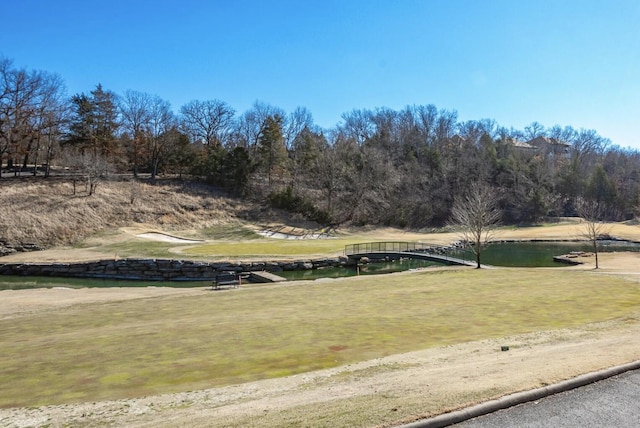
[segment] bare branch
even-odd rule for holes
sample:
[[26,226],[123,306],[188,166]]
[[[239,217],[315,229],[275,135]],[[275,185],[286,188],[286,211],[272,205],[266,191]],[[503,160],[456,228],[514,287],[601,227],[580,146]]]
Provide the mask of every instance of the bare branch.
[[593,201],[584,200],[580,200],[577,208],[578,214],[582,217],[584,221],[580,235],[583,238],[587,240],[591,243],[595,257],[595,268],[599,269],[598,250],[598,240],[607,238],[611,229],[611,226],[603,221],[604,215],[604,211],[601,206],[601,205]]
[[501,213],[497,206],[497,196],[495,190],[481,183],[474,183],[466,194],[456,199],[452,208],[451,215],[451,224],[458,229],[462,241],[468,244],[476,255],[477,268],[481,268],[480,257],[482,250],[494,237],[494,230],[500,221]]

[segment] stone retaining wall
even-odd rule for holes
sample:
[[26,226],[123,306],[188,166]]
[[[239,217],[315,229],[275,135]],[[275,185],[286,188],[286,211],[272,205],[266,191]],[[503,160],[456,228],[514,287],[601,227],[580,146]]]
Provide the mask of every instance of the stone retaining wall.
[[44,249],[36,244],[30,243],[9,243],[3,240],[0,240],[0,257],[21,252],[28,252],[41,250]]
[[164,259],[125,259],[72,263],[0,263],[0,275],[37,276],[120,279],[137,280],[182,281],[211,280],[220,272],[225,271],[245,272],[254,271],[267,271],[274,272],[298,270],[307,270],[328,267],[338,267],[350,264],[348,257],[337,257],[317,260],[262,262],[208,262]]

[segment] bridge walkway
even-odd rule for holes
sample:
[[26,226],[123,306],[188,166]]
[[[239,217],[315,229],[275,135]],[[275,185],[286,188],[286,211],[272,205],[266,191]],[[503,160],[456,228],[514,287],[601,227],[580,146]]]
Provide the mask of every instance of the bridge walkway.
[[345,247],[345,256],[354,259],[359,259],[363,257],[379,258],[384,257],[401,257],[426,260],[434,261],[450,265],[460,265],[476,267],[476,260],[468,260],[452,256],[446,254],[446,248],[440,245],[417,242],[410,242],[393,241],[389,242],[375,242],[347,245]]

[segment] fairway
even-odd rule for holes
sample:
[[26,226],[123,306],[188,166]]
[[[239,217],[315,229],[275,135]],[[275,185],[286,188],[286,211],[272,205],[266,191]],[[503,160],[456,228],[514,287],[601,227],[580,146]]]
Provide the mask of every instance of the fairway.
[[[456,240],[457,236],[452,233],[424,233],[400,231],[395,229],[376,229],[368,232],[358,231],[354,233],[347,231],[337,233],[328,239],[279,239],[260,236],[250,228],[235,226],[220,226],[213,232],[206,231],[190,236],[206,241],[200,244],[172,242],[143,238],[138,235],[150,232],[143,228],[133,228],[120,231],[113,235],[97,235],[85,241],[75,249],[67,249],[53,252],[49,257],[56,261],[68,257],[83,258],[87,257],[98,258],[124,257],[183,258],[191,259],[224,260],[234,259],[242,260],[311,259],[343,255],[345,246],[359,243],[375,241],[395,241],[428,242],[440,245],[445,245]],[[8,259],[23,261],[27,255],[17,255]]]
[[173,258],[178,254],[183,258],[217,260],[236,259],[278,259],[331,257],[343,255],[345,245],[372,240],[371,236],[338,236],[328,239],[296,240],[265,238],[257,235],[256,239],[232,240],[215,240],[200,244],[182,244],[154,241],[137,237],[129,241],[103,245],[99,248],[100,252],[111,254],[115,253],[122,257],[135,257],[143,254],[148,257],[156,257]]
[[0,321],[0,375],[4,385],[0,392],[0,407],[33,406],[130,397],[198,389],[276,377],[347,364],[410,351],[488,338],[583,325],[628,316],[640,310],[640,283],[573,270],[507,269],[495,270],[445,269],[325,281],[289,283],[277,286],[253,286],[230,292],[206,292],[193,296],[168,296],[116,302],[83,304],[46,312],[27,312]]
[[359,242],[359,238],[341,238],[306,240],[294,240],[272,239],[265,238],[247,241],[232,242],[228,241],[221,241],[188,247],[180,251],[183,256],[203,256],[224,257],[261,257],[265,256],[274,257],[305,257],[329,255],[342,255],[345,245]]

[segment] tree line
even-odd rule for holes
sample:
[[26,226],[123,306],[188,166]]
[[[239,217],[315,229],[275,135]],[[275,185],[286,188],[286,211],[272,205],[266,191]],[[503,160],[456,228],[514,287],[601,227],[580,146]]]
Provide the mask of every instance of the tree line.
[[48,177],[54,164],[87,177],[92,193],[98,181],[114,173],[130,173],[134,178],[154,180],[163,173],[209,182],[232,193],[258,198],[323,224],[373,224],[406,227],[442,226],[449,221],[455,198],[460,197],[476,182],[492,187],[504,223],[536,222],[548,216],[574,216],[582,201],[593,201],[608,220],[628,219],[638,214],[640,189],[640,154],[635,150],[615,146],[595,131],[556,125],[548,128],[535,121],[522,130],[502,126],[492,119],[460,121],[455,110],[438,109],[435,105],[411,105],[399,110],[385,108],[357,109],[342,114],[340,123],[327,130],[315,125],[311,111],[301,106],[290,112],[260,101],[241,114],[222,100],[192,100],[174,112],[169,102],[156,95],[130,90],[119,95],[98,85],[89,92],[66,96],[64,81],[57,74],[15,67],[9,59],[0,58],[0,174],[32,173]]

